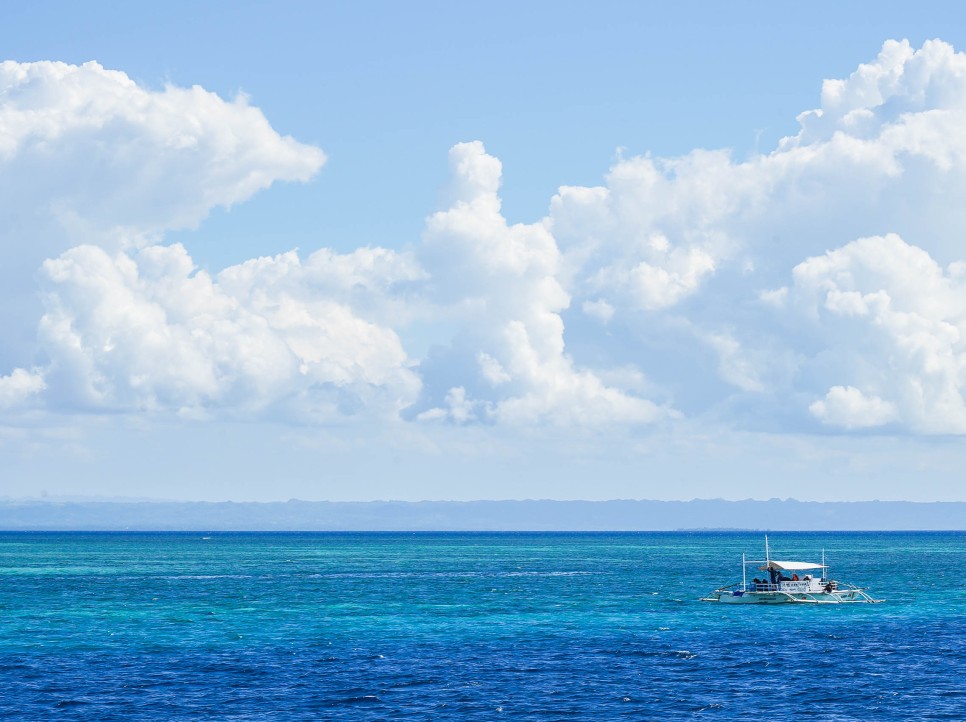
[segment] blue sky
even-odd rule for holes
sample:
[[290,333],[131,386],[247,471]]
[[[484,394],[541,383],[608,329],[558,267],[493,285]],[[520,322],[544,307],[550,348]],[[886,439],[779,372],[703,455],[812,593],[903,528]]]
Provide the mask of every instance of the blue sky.
[[966,424],[966,293],[960,200],[966,185],[966,71],[963,12],[957,5],[819,4],[802,9],[693,3],[664,9],[643,4],[415,4],[169,4],[146,8],[48,3],[8,9],[0,33],[5,63],[0,79],[0,240],[7,259],[0,271],[0,496],[105,496],[189,499],[759,498],[960,500]]

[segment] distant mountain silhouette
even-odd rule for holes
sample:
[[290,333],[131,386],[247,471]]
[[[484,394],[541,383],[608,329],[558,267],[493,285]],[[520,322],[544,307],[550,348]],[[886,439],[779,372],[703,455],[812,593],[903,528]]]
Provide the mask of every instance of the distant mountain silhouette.
[[0,530],[287,531],[623,531],[723,529],[775,530],[966,530],[966,502],[917,503],[900,501],[810,502],[774,499],[734,501],[716,500],[669,501],[637,500],[588,501],[523,500],[454,502],[448,501],[313,502],[294,500],[270,503],[242,502],[0,501]]

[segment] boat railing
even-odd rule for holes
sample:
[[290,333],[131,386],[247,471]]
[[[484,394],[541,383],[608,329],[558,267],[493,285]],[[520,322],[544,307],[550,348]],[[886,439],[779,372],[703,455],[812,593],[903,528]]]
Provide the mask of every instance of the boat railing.
[[779,587],[777,584],[748,582],[745,586],[745,591],[756,592],[769,592],[778,591]]
[[[794,581],[783,581],[777,584],[762,582],[757,583],[751,582],[746,583],[743,591],[756,592],[778,592],[803,593],[819,591],[825,587],[825,583],[822,583],[817,580],[798,580]],[[837,589],[838,584],[832,581],[832,590]]]

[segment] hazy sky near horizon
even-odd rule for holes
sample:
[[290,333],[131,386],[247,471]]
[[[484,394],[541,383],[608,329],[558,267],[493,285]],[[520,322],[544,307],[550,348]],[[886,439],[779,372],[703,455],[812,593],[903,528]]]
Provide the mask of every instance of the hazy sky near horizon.
[[743,498],[963,500],[966,439],[966,9],[957,4],[817,3],[807,8],[681,4],[445,3],[174,3],[140,8],[103,2],[6,7],[0,45],[0,497],[83,496],[223,500]]

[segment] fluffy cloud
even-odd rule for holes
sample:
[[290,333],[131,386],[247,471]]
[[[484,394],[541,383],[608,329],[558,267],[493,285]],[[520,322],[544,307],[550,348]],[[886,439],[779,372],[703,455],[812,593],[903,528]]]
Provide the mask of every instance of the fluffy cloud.
[[93,61],[77,66],[54,62],[20,63],[0,62],[0,176],[6,209],[48,214],[71,232],[68,240],[76,242],[78,233],[87,232],[86,242],[109,235],[124,240],[177,228],[194,227],[216,205],[228,206],[244,200],[278,180],[308,180],[326,160],[321,150],[278,135],[258,109],[249,105],[243,96],[229,103],[197,86],[188,89],[169,86],[161,91],[145,90],[122,72],[106,70]]
[[[798,119],[803,128],[797,137],[784,140],[783,147],[807,145],[829,140],[838,134],[855,138],[875,138],[887,125],[902,127],[910,121],[916,126],[917,113],[966,109],[966,59],[948,44],[939,40],[926,41],[920,51],[913,50],[907,41],[887,40],[874,61],[860,66],[848,79],[830,79],[823,83],[820,108],[802,113]],[[950,138],[942,141],[944,145],[956,144],[962,148],[962,140]],[[922,140],[934,142],[935,138],[921,138],[913,145],[922,145]],[[889,134],[905,135],[892,127]]]
[[[46,254],[41,344],[50,366],[28,372],[37,356],[6,363],[0,383],[0,406],[14,407],[46,398],[57,408],[182,410],[185,414],[270,414],[326,420],[355,413],[467,424],[640,424],[674,416],[673,408],[756,427],[966,433],[965,278],[961,233],[966,217],[966,57],[938,40],[914,50],[907,42],[888,41],[876,58],[845,79],[825,81],[819,106],[799,115],[800,129],[769,153],[737,161],[728,150],[696,150],[679,158],[619,157],[599,187],[561,187],[537,222],[508,224],[500,211],[501,162],[476,141],[450,149],[451,181],[442,210],[429,216],[422,239],[401,251],[367,247],[345,255],[324,249],[301,258],[296,252],[249,260],[212,277],[195,268],[183,247],[161,245],[164,230],[196,225],[213,206],[237,203],[277,179],[304,180],[321,167],[322,152],[279,136],[243,99],[228,103],[198,88],[151,91],[94,64],[78,67],[49,63],[0,65],[0,234],[21,256]],[[44,240],[30,246],[18,227]]]
[[860,67],[849,79],[824,82],[821,107],[800,114],[801,132],[782,140],[775,152],[736,163],[727,151],[696,150],[682,158],[622,157],[609,171],[605,187],[563,187],[553,199],[548,224],[573,269],[570,290],[579,300],[604,300],[619,308],[655,311],[672,308],[695,296],[723,274],[713,291],[740,292],[735,285],[780,277],[800,259],[862,236],[892,231],[907,237],[923,237],[945,255],[957,255],[963,212],[959,199],[966,190],[966,137],[958,130],[966,121],[966,57],[941,41],[930,41],[916,51],[906,42],[888,41],[874,62]]
[[[849,78],[824,82],[820,107],[800,114],[800,132],[782,140],[773,152],[736,162],[727,151],[698,150],[679,158],[619,158],[600,188],[565,187],[553,198],[547,224],[563,251],[564,288],[589,315],[604,308],[609,328],[622,327],[665,354],[673,394],[700,393],[705,411],[735,394],[766,394],[778,404],[796,403],[826,424],[847,429],[897,422],[918,433],[966,433],[962,396],[961,230],[966,219],[961,199],[966,192],[966,137],[959,131],[966,123],[966,57],[942,41],[929,41],[918,51],[904,41],[887,41],[874,61],[860,66]],[[683,377],[672,369],[697,369],[693,358],[701,346],[716,354],[711,371],[734,391],[715,386],[703,375]],[[615,361],[637,363],[646,371],[659,369],[654,359],[640,359],[640,349],[611,343]],[[794,267],[794,286],[784,287]]]
[[[733,210],[732,204],[741,194],[714,178],[716,171],[731,176],[733,167],[725,153],[697,152],[687,159],[656,161],[649,157],[622,160],[610,171],[607,188],[562,187],[552,201],[549,226],[569,257],[568,262],[579,267],[577,289],[592,295],[611,294],[622,304],[649,311],[671,307],[697,291],[703,282],[714,273],[718,259],[728,256],[733,244],[720,220]],[[710,197],[711,190],[720,190],[725,197]]]
[[850,428],[879,426],[896,420],[921,433],[966,433],[966,265],[957,262],[945,270],[925,251],[894,235],[861,239],[795,266],[789,301],[809,319],[810,333],[817,334],[823,346],[813,362],[819,379],[829,379],[834,383],[825,397],[809,406],[811,413],[825,423]]
[[[421,260],[473,323],[460,339],[485,354],[465,354],[466,373],[436,391],[438,397],[460,389],[438,408],[462,408],[469,392],[486,401],[489,418],[532,422],[574,407],[585,420],[597,417],[576,399],[593,398],[616,420],[636,416],[620,410],[623,400],[641,401],[624,390],[601,388],[604,364],[635,367],[664,377],[671,395],[698,397],[697,411],[732,404],[732,396],[761,397],[776,421],[791,403],[827,426],[848,430],[898,424],[917,433],[966,433],[963,399],[961,230],[964,219],[960,199],[966,191],[966,143],[957,129],[966,124],[966,57],[938,40],[915,50],[906,42],[887,41],[877,57],[844,80],[825,81],[819,108],[800,114],[801,132],[783,140],[772,153],[736,162],[727,151],[697,150],[681,158],[621,157],[600,187],[562,187],[542,224],[507,227],[498,213],[499,164],[473,145],[456,147],[454,206],[430,219]],[[564,352],[562,319],[572,302],[609,329],[593,337],[596,371]],[[497,395],[469,383],[472,359],[484,358],[481,375]],[[618,332],[634,341],[614,342]],[[792,267],[794,284],[783,287]]]
[[[215,278],[196,268],[181,245],[110,251],[93,245],[78,246],[44,263],[45,314],[39,327],[42,347],[52,361],[46,373],[47,395],[57,406],[95,410],[175,410],[190,416],[218,414],[272,414],[328,421],[356,413],[391,418],[410,405],[409,415],[424,420],[445,418],[455,422],[588,424],[649,422],[667,413],[650,401],[605,383],[594,370],[578,368],[565,352],[561,313],[570,303],[558,280],[560,255],[552,236],[542,224],[509,226],[501,214],[498,193],[502,165],[476,142],[455,145],[450,154],[453,177],[450,207],[428,218],[425,236],[415,255],[371,247],[340,255],[324,248],[301,260],[296,252],[251,260],[223,270]],[[443,387],[430,364],[421,367],[428,390],[416,404],[422,384],[396,330],[411,321],[433,322],[442,316],[459,325],[450,360],[463,354],[472,361],[467,368],[450,368],[467,376]]]
[[514,424],[546,422],[564,424],[636,423],[654,421],[666,413],[652,402],[605,384],[593,370],[577,368],[565,351],[563,312],[571,302],[561,283],[561,257],[554,238],[543,223],[508,225],[501,213],[498,192],[502,169],[499,160],[487,154],[481,142],[457,144],[450,152],[451,174],[450,207],[430,216],[419,253],[422,263],[434,273],[430,289],[435,303],[459,306],[462,322],[453,351],[445,355],[445,364],[457,364],[460,357],[471,361],[462,369],[478,398],[472,398],[466,386],[430,386],[424,403],[432,407],[419,413],[421,419],[446,417],[461,423],[475,417]]
[[605,324],[613,318],[615,311],[614,306],[603,300],[588,301],[583,302],[581,307],[584,313],[599,320]]
[[[40,315],[39,349],[49,362],[41,372],[18,369],[0,380],[0,406],[13,408],[42,395],[51,409],[179,411],[190,416],[267,414],[324,421],[353,414],[393,416],[413,399],[420,386],[397,334],[386,323],[401,321],[392,290],[421,276],[418,267],[405,257],[383,249],[360,249],[349,255],[320,250],[302,261],[294,252],[230,267],[214,278],[196,269],[184,247],[159,245],[166,230],[195,227],[214,207],[239,203],[278,180],[308,180],[326,161],[321,150],[279,135],[243,96],[229,102],[199,87],[151,90],[97,64],[27,63],[0,63],[0,243],[4,252],[5,308],[13,310],[2,319],[10,365],[16,340],[25,347],[19,358],[36,356],[31,338]],[[34,271],[42,264],[43,310],[32,305]]]
[[42,373],[37,371],[31,372],[24,369],[18,368],[9,375],[0,377],[0,411],[18,407],[26,401],[44,390],[46,386]]
[[[92,246],[79,246],[44,264],[47,312],[41,322],[41,342],[53,362],[47,376],[48,394],[62,405],[98,410],[176,410],[195,417],[219,410],[232,414],[275,412],[287,418],[328,421],[357,413],[394,415],[416,395],[420,384],[394,331],[362,318],[323,285],[328,276],[343,284],[372,276],[372,258],[366,253],[340,257],[325,251],[302,263],[294,252],[225,269],[216,279],[195,268],[183,246],[148,246],[133,256]],[[381,259],[392,267],[391,253]],[[412,270],[398,271],[403,278]]]
[[43,260],[79,244],[93,244],[113,250],[157,241],[165,230],[195,227],[214,207],[239,203],[278,180],[307,180],[324,164],[323,151],[277,134],[260,111],[241,97],[229,102],[199,87],[152,90],[140,86],[122,72],[107,70],[92,61],[79,66],[55,62],[20,63],[8,61],[0,63],[0,249],[4,256],[0,278],[7,300],[0,309],[0,325],[6,337],[0,351],[0,365],[21,363],[30,356],[31,329],[40,313],[34,294],[34,275]]
[[896,419],[897,411],[893,404],[875,396],[869,397],[857,388],[852,387],[834,386],[828,392],[824,399],[816,401],[810,405],[809,409],[813,415],[825,423],[850,429],[882,426]]

